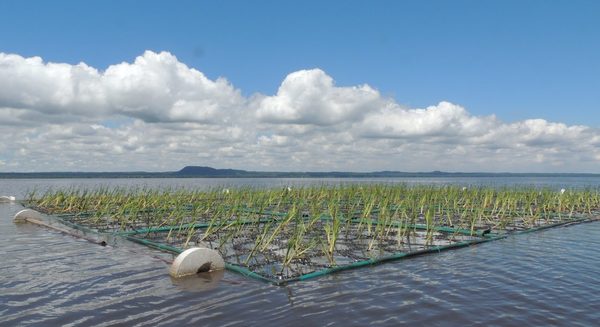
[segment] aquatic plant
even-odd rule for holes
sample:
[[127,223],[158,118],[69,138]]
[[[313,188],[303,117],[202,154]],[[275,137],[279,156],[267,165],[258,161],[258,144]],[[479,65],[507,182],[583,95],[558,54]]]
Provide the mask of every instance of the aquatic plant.
[[389,184],[320,186],[269,189],[216,187],[206,191],[176,189],[112,188],[79,189],[75,188],[52,190],[42,193],[34,190],[26,196],[25,205],[58,217],[66,222],[104,232],[132,235],[183,248],[206,243],[240,265],[250,267],[277,265],[276,274],[287,274],[302,265],[336,266],[339,260],[361,260],[402,252],[410,252],[479,237],[486,233],[503,234],[569,221],[578,217],[598,215],[600,205],[600,191],[592,188],[562,190],[528,187],[504,188]]

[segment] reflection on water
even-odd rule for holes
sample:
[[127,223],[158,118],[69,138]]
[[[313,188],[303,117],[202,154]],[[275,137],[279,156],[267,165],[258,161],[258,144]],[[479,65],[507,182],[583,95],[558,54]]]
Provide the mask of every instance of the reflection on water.
[[[396,326],[402,324],[443,326],[470,325],[518,325],[593,326],[600,318],[600,286],[597,249],[600,245],[600,222],[578,225],[519,236],[471,247],[348,271],[282,287],[277,287],[228,272],[193,277],[183,280],[171,280],[166,262],[173,257],[119,239],[104,247],[31,225],[14,225],[10,219],[21,207],[16,204],[0,204],[0,246],[2,250],[0,269],[0,326],[34,325],[50,326],[59,325],[131,325],[166,326],[198,324],[213,326],[238,325],[308,326],[337,325],[363,326],[368,325]],[[165,180],[70,180],[30,181],[0,180],[0,194],[21,195],[33,186],[40,188],[107,184],[116,185],[165,185]],[[172,187],[204,187],[231,185],[230,180],[191,180],[167,180]],[[600,185],[597,180],[567,181],[528,181],[523,185],[543,185],[560,188]],[[243,185],[274,186],[292,184],[290,180],[268,179]],[[474,185],[473,180],[454,181]]]
[[201,273],[194,276],[190,276],[179,278],[174,278],[170,277],[173,284],[183,291],[196,292],[208,291],[217,287],[225,274],[225,270],[214,271]]

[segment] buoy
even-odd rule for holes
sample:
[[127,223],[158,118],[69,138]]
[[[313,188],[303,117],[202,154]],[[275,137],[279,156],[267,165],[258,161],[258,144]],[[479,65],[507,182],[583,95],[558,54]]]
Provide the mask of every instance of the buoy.
[[176,278],[193,275],[203,272],[215,271],[224,269],[225,265],[224,260],[216,250],[205,248],[194,247],[186,250],[177,256],[170,268],[169,272],[171,276]]
[[13,202],[15,201],[15,197],[13,196],[0,196],[0,203],[8,203]]
[[24,223],[28,221],[28,219],[39,220],[43,219],[40,213],[34,210],[30,209],[26,209],[19,211],[14,217],[13,221],[16,223]]

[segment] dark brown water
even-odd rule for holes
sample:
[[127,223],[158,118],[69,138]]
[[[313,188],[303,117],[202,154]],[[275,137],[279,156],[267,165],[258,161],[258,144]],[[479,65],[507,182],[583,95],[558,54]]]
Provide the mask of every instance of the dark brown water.
[[[14,225],[11,218],[21,207],[15,204],[0,204],[0,326],[36,325],[44,326],[65,325],[81,325],[90,326],[121,325],[174,326],[181,325],[236,326],[258,325],[275,326],[373,325],[392,326],[401,324],[442,326],[483,325],[520,326],[525,325],[596,326],[600,318],[600,222],[584,224],[513,237],[472,247],[383,264],[279,287],[248,279],[230,272],[217,276],[196,277],[182,281],[172,281],[168,275],[168,265],[160,259],[166,255],[120,240],[115,246],[103,247],[31,225]],[[19,194],[21,186],[0,182],[3,195],[12,190]]]

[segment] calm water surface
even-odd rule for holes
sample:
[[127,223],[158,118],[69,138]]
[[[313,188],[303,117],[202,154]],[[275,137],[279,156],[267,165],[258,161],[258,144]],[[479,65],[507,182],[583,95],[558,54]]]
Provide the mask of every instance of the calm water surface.
[[[38,325],[43,326],[65,325],[104,326],[117,325],[177,326],[182,325],[231,326],[281,326],[368,325],[395,326],[400,324],[443,326],[495,325],[508,326],[536,325],[575,326],[596,326],[600,318],[600,223],[577,225],[519,236],[467,248],[354,270],[280,287],[248,279],[229,272],[177,281],[168,277],[168,266],[163,260],[169,256],[119,239],[114,246],[102,247],[32,225],[14,225],[11,218],[22,208],[16,204],[0,204],[0,246],[3,252],[0,267],[0,326]],[[27,190],[65,187],[130,186],[146,187],[203,188],[242,185],[265,187],[327,183],[332,184],[368,181],[343,179],[318,180],[304,179],[139,179],[98,180],[91,179],[60,179],[56,180],[0,180],[0,194],[23,197]],[[437,178],[433,179],[380,179],[367,182],[389,182],[476,185],[530,185],[556,188],[600,186],[600,179],[555,178],[549,179]]]

